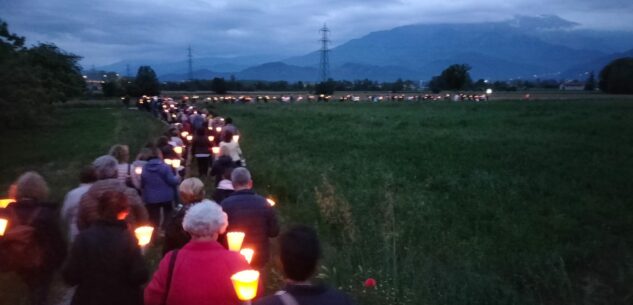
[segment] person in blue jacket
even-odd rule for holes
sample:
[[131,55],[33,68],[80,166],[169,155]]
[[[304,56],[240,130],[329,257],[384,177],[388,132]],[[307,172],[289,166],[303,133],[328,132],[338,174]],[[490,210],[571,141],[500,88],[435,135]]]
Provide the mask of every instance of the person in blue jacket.
[[180,177],[175,173],[171,166],[167,165],[163,160],[161,151],[157,148],[151,148],[151,153],[147,163],[143,167],[141,178],[141,183],[142,197],[147,209],[151,222],[155,228],[159,228],[161,223],[161,210],[163,210],[163,218],[167,220],[173,208],[173,202],[176,195],[175,190],[180,181]]

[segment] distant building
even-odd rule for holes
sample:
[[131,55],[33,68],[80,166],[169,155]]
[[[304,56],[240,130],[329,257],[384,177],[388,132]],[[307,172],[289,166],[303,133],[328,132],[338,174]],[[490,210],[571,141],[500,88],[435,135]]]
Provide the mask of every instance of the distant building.
[[104,81],[99,80],[95,80],[85,79],[86,84],[86,88],[89,93],[102,93],[103,85]]
[[577,81],[569,81],[562,83],[559,87],[559,89],[563,91],[580,91],[584,90],[585,86],[585,84]]

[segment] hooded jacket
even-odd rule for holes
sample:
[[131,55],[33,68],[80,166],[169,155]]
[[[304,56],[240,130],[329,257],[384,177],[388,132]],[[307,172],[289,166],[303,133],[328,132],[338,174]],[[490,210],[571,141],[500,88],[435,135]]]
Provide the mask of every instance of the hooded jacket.
[[176,194],[175,189],[181,179],[178,176],[174,174],[172,169],[160,159],[156,158],[150,160],[144,165],[141,176],[141,184],[143,200],[146,204],[154,204],[168,202],[174,200]]

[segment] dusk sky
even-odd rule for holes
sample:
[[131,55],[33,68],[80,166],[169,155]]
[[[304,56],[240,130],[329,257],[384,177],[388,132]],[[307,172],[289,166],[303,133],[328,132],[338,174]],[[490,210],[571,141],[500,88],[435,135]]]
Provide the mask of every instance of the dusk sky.
[[579,23],[581,27],[633,31],[633,0],[456,0],[452,1],[370,0],[359,1],[347,0],[322,0],[318,1],[298,0],[223,1],[197,0],[110,0],[96,1],[74,0],[0,0],[0,18],[8,22],[11,31],[27,37],[29,43],[52,42],[67,51],[83,56],[82,65],[105,65],[125,59],[140,59],[175,61],[185,60],[187,45],[191,44],[195,57],[257,55],[272,55],[280,57],[302,55],[318,48],[318,29],[325,22],[331,28],[333,45],[340,44],[373,31],[389,29],[397,26],[418,23],[497,21],[509,19],[518,14],[525,15],[554,14],[571,21]]

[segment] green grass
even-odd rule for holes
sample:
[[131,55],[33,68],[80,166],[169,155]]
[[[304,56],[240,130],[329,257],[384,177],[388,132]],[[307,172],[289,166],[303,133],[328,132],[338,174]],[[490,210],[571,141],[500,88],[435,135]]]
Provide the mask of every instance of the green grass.
[[[325,245],[324,269],[320,273],[327,281],[351,293],[363,304],[633,304],[633,100],[602,100],[592,101],[493,102],[481,104],[441,103],[278,105],[221,105],[216,107],[220,113],[234,118],[242,133],[240,141],[259,193],[275,195],[284,224],[303,223],[317,226]],[[380,285],[376,290],[362,288],[362,280],[375,277]]]
[[[0,188],[4,197],[9,185],[22,173],[29,170],[34,170],[42,174],[49,184],[52,201],[61,205],[64,194],[78,184],[78,173],[82,166],[89,164],[97,157],[108,153],[110,146],[117,143],[128,144],[131,150],[131,158],[135,157],[138,151],[146,142],[155,138],[165,129],[164,125],[147,114],[112,106],[88,107],[84,105],[76,105],[68,107],[56,107],[51,117],[54,119],[43,126],[33,127],[26,126],[21,129],[4,129],[0,138]],[[11,274],[0,274],[0,304],[23,304],[26,293],[20,282]]]

